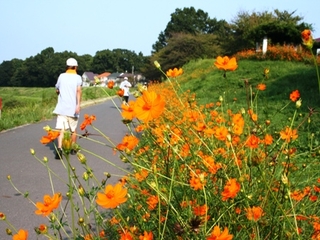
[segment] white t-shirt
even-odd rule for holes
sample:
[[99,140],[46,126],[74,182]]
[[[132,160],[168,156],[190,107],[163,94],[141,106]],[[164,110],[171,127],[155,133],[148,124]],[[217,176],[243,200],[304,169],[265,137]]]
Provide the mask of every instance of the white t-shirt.
[[122,81],[119,87],[124,90],[124,96],[129,96],[129,87],[130,87],[132,86],[130,82],[127,80],[123,80],[125,81]]
[[72,73],[62,73],[59,77],[55,86],[59,90],[58,101],[53,113],[66,116],[75,117],[75,113],[77,102],[76,95],[77,97],[77,88],[82,85],[82,79],[80,75]]

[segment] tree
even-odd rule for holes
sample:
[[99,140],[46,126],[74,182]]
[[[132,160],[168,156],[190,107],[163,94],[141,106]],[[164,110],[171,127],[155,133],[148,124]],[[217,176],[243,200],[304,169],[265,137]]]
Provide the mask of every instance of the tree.
[[256,42],[262,42],[263,37],[267,37],[274,44],[284,44],[282,43],[295,44],[301,42],[300,34],[303,29],[306,28],[312,29],[312,25],[302,22],[303,17],[294,15],[295,11],[291,13],[286,11],[282,12],[276,9],[274,12],[254,12],[250,14],[249,12],[240,12],[230,25],[233,32],[233,35],[228,42],[228,51],[232,53],[245,49],[250,49],[255,48]]
[[200,34],[215,33],[216,29],[219,29],[223,23],[218,21],[215,19],[210,19],[207,13],[200,9],[196,11],[194,7],[184,8],[182,10],[177,8],[174,13],[171,14],[171,21],[167,24],[166,29],[159,34],[158,40],[153,46],[153,54],[159,51],[163,48],[168,45],[168,40],[176,33],[186,33],[194,35]]
[[163,70],[167,71],[169,69],[175,68],[175,67],[179,68],[188,62],[195,59],[206,58],[213,58],[222,53],[222,50],[219,44],[219,40],[217,36],[213,34],[198,34],[194,35],[185,33],[174,33],[168,41],[167,46],[163,48],[158,52],[152,55],[150,59],[150,68],[146,75],[149,78],[155,79],[159,79],[160,75],[159,71],[154,67],[153,63],[156,59],[161,65]]
[[133,67],[138,71],[143,67],[145,60],[141,52],[137,55],[136,53],[125,49],[115,49],[113,50],[106,50],[98,51],[93,58],[92,64],[92,68],[93,72],[100,73],[107,71],[108,72],[131,72]]
[[0,86],[10,86],[11,79],[15,72],[17,68],[21,67],[23,63],[23,60],[17,59],[13,59],[10,61],[3,61],[1,65],[0,63]]

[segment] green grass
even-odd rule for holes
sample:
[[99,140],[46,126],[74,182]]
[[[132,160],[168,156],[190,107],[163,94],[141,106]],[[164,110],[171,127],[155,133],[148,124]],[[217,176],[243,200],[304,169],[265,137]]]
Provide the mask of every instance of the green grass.
[[[0,98],[2,98],[2,107],[0,123],[0,131],[9,129],[26,124],[33,123],[45,120],[52,119],[54,116],[52,112],[55,106],[57,100],[57,96],[54,88],[32,88],[4,87],[0,89]],[[111,90],[106,88],[96,87],[88,87],[82,89],[82,101],[103,98],[109,95],[114,95],[116,90],[114,89]]]
[[[223,97],[225,105],[234,111],[240,111],[241,108],[250,106],[258,115],[259,119],[269,119],[273,122],[270,127],[274,127],[278,125],[290,125],[295,109],[295,103],[290,100],[290,93],[294,90],[299,90],[302,101],[302,105],[298,112],[298,116],[296,119],[296,125],[307,118],[310,112],[309,108],[319,109],[320,101],[320,95],[318,89],[318,84],[315,66],[302,63],[285,61],[266,61],[242,60],[238,62],[238,67],[235,71],[226,73],[226,78],[223,77],[223,72],[214,67],[214,59],[207,59],[191,62],[183,67],[184,73],[179,79],[180,85],[183,90],[190,90],[190,92],[196,94],[196,99],[199,104],[204,104],[218,101],[220,96]],[[319,128],[320,117],[318,113],[312,115],[310,125],[302,124],[299,130],[315,134],[316,137],[320,135]],[[264,83],[267,87],[265,91],[257,91],[256,86],[260,83]],[[263,75],[265,67],[270,70],[267,79]],[[248,97],[252,91],[253,98]],[[245,81],[249,82],[246,88]]]

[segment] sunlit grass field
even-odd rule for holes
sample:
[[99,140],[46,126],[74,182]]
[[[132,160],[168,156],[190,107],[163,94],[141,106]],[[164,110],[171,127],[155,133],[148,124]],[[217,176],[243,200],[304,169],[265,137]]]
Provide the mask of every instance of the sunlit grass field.
[[[15,127],[31,123],[35,123],[43,120],[52,119],[54,116],[52,112],[55,106],[57,100],[57,96],[54,88],[30,88],[8,87],[2,87],[0,90],[0,98],[2,98],[2,107],[0,123],[0,131],[6,130]],[[98,87],[88,87],[82,89],[82,101],[84,101],[108,97],[108,93],[111,96],[115,94],[115,89],[110,89]]]

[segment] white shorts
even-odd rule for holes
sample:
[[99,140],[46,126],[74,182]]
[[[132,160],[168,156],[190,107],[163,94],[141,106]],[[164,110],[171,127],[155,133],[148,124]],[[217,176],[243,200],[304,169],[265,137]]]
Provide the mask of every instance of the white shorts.
[[72,133],[73,132],[76,130],[78,123],[78,118],[74,117],[59,115],[57,117],[56,125],[56,129],[62,130],[61,129],[65,130],[70,129]]

